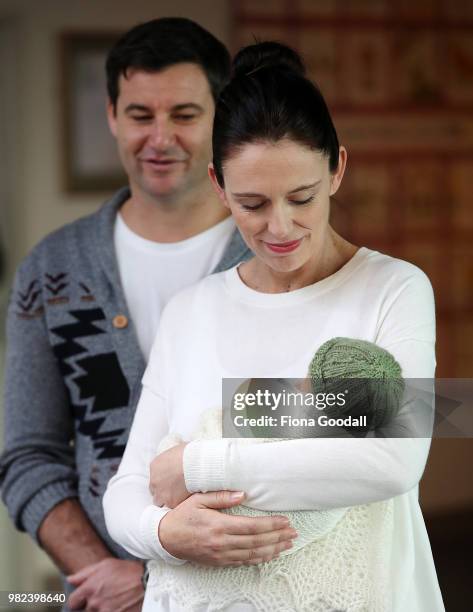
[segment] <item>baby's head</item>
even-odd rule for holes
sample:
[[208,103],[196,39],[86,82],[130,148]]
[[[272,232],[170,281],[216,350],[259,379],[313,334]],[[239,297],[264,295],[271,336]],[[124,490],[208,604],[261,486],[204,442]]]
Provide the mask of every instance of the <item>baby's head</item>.
[[326,408],[324,412],[329,418],[367,415],[367,429],[375,429],[385,426],[395,417],[400,407],[404,390],[404,384],[401,367],[391,353],[371,342],[351,338],[337,337],[326,342],[316,352],[310,364],[308,373],[312,393],[342,393],[345,399],[345,404]]

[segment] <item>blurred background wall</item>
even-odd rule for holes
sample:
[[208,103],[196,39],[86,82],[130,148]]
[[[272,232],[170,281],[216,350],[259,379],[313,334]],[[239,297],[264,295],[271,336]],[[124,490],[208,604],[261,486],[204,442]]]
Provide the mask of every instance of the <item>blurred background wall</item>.
[[[111,191],[69,192],[65,189],[63,127],[64,93],[61,36],[69,32],[116,33],[153,17],[177,15],[193,18],[228,44],[232,51],[255,38],[286,41],[303,53],[311,76],[318,82],[329,104],[342,143],[349,149],[349,167],[333,208],[334,224],[352,241],[415,262],[430,276],[436,294],[438,321],[438,377],[471,377],[473,368],[473,218],[470,201],[470,182],[473,172],[473,3],[467,0],[204,0],[144,0],[124,1],[0,0],[0,242],[6,254],[6,272],[0,284],[0,311],[5,308],[8,284],[16,264],[41,237],[63,224],[96,209]],[[470,476],[473,453],[470,439],[435,440],[421,487],[421,498],[448,610],[469,610],[468,578],[472,571],[468,543],[472,541],[473,489]],[[3,506],[0,510],[0,589],[40,589],[54,570],[25,536],[12,531]]]

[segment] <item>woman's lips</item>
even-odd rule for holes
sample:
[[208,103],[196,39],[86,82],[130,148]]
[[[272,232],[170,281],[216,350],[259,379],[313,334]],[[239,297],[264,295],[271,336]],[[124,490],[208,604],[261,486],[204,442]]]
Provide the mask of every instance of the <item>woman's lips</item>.
[[287,242],[283,243],[274,243],[264,242],[268,249],[276,253],[288,253],[293,251],[298,248],[303,239],[304,238],[300,238],[300,239]]

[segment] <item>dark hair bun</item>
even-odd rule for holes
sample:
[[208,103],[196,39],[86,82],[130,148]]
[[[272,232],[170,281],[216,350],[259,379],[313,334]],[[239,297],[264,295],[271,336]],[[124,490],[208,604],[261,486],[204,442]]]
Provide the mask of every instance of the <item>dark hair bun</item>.
[[292,49],[278,42],[268,41],[247,46],[243,48],[238,52],[233,61],[233,77],[245,76],[249,76],[262,69],[271,69],[294,73],[299,76],[305,76],[305,67],[298,53]]

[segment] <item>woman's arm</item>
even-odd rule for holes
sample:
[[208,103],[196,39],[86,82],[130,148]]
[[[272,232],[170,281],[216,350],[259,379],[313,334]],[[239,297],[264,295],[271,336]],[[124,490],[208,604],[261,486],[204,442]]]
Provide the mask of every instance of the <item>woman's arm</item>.
[[[166,310],[161,320],[161,326],[154,344],[147,371],[144,377],[143,390],[137,407],[125,452],[118,471],[109,483],[103,502],[106,524],[112,538],[129,552],[138,557],[148,559],[162,558],[169,563],[180,564],[188,560],[207,565],[224,566],[251,564],[275,558],[282,551],[289,548],[296,533],[290,528],[287,518],[274,516],[262,517],[231,516],[217,510],[241,504],[244,495],[238,492],[220,491],[203,495],[191,495],[172,510],[154,505],[149,486],[150,465],[157,452],[160,443],[168,432],[168,412],[167,387],[169,376],[166,366],[170,353],[166,343],[166,333],[172,340],[179,331],[166,318]],[[171,373],[179,364],[178,358],[172,363]]]
[[149,464],[162,437],[167,433],[167,423],[164,414],[164,400],[145,387],[141,396],[124,456],[118,472],[110,481],[103,502],[107,527],[113,539],[135,556],[147,559],[161,558],[169,563],[178,564],[191,560],[201,564],[218,566],[251,565],[272,559],[291,546],[291,541],[297,534],[290,528],[287,518],[274,516],[258,517],[231,516],[217,511],[240,504],[243,498],[241,494],[222,491],[205,495],[192,495],[172,510],[155,506],[149,490]]
[[[405,438],[321,439],[303,439],[265,444],[243,445],[224,440],[218,445],[203,440],[193,441],[186,446],[184,453],[184,472],[187,489],[192,492],[213,490],[215,486],[245,491],[248,505],[263,510],[324,509],[373,502],[399,495],[411,489],[419,482],[425,466],[430,445],[430,438]],[[419,271],[395,286],[383,304],[378,319],[379,324],[376,343],[390,351],[400,363],[405,378],[433,378],[435,369],[435,322],[432,289],[426,276]],[[402,407],[408,422],[410,405]],[[211,475],[207,468],[208,464],[213,466]]]
[[155,455],[160,441],[167,434],[168,426],[166,416],[164,398],[147,388],[143,387],[124,455],[117,473],[109,482],[103,501],[106,524],[111,537],[130,553],[140,558],[149,559],[161,557],[169,562],[182,563],[169,554],[162,546],[158,537],[159,523],[169,510],[155,506],[149,488],[149,480],[148,467]]
[[[304,439],[261,445],[242,446],[229,443],[225,458],[225,488],[243,490],[247,494],[245,504],[261,510],[285,511],[305,509],[320,510],[374,502],[393,497],[408,491],[418,483],[423,472],[430,444],[430,439]],[[198,449],[196,453],[189,454],[186,460],[194,461],[199,454],[197,461],[206,461],[205,454]],[[207,482],[190,482],[186,477],[186,485],[190,491],[198,487],[207,488]]]

